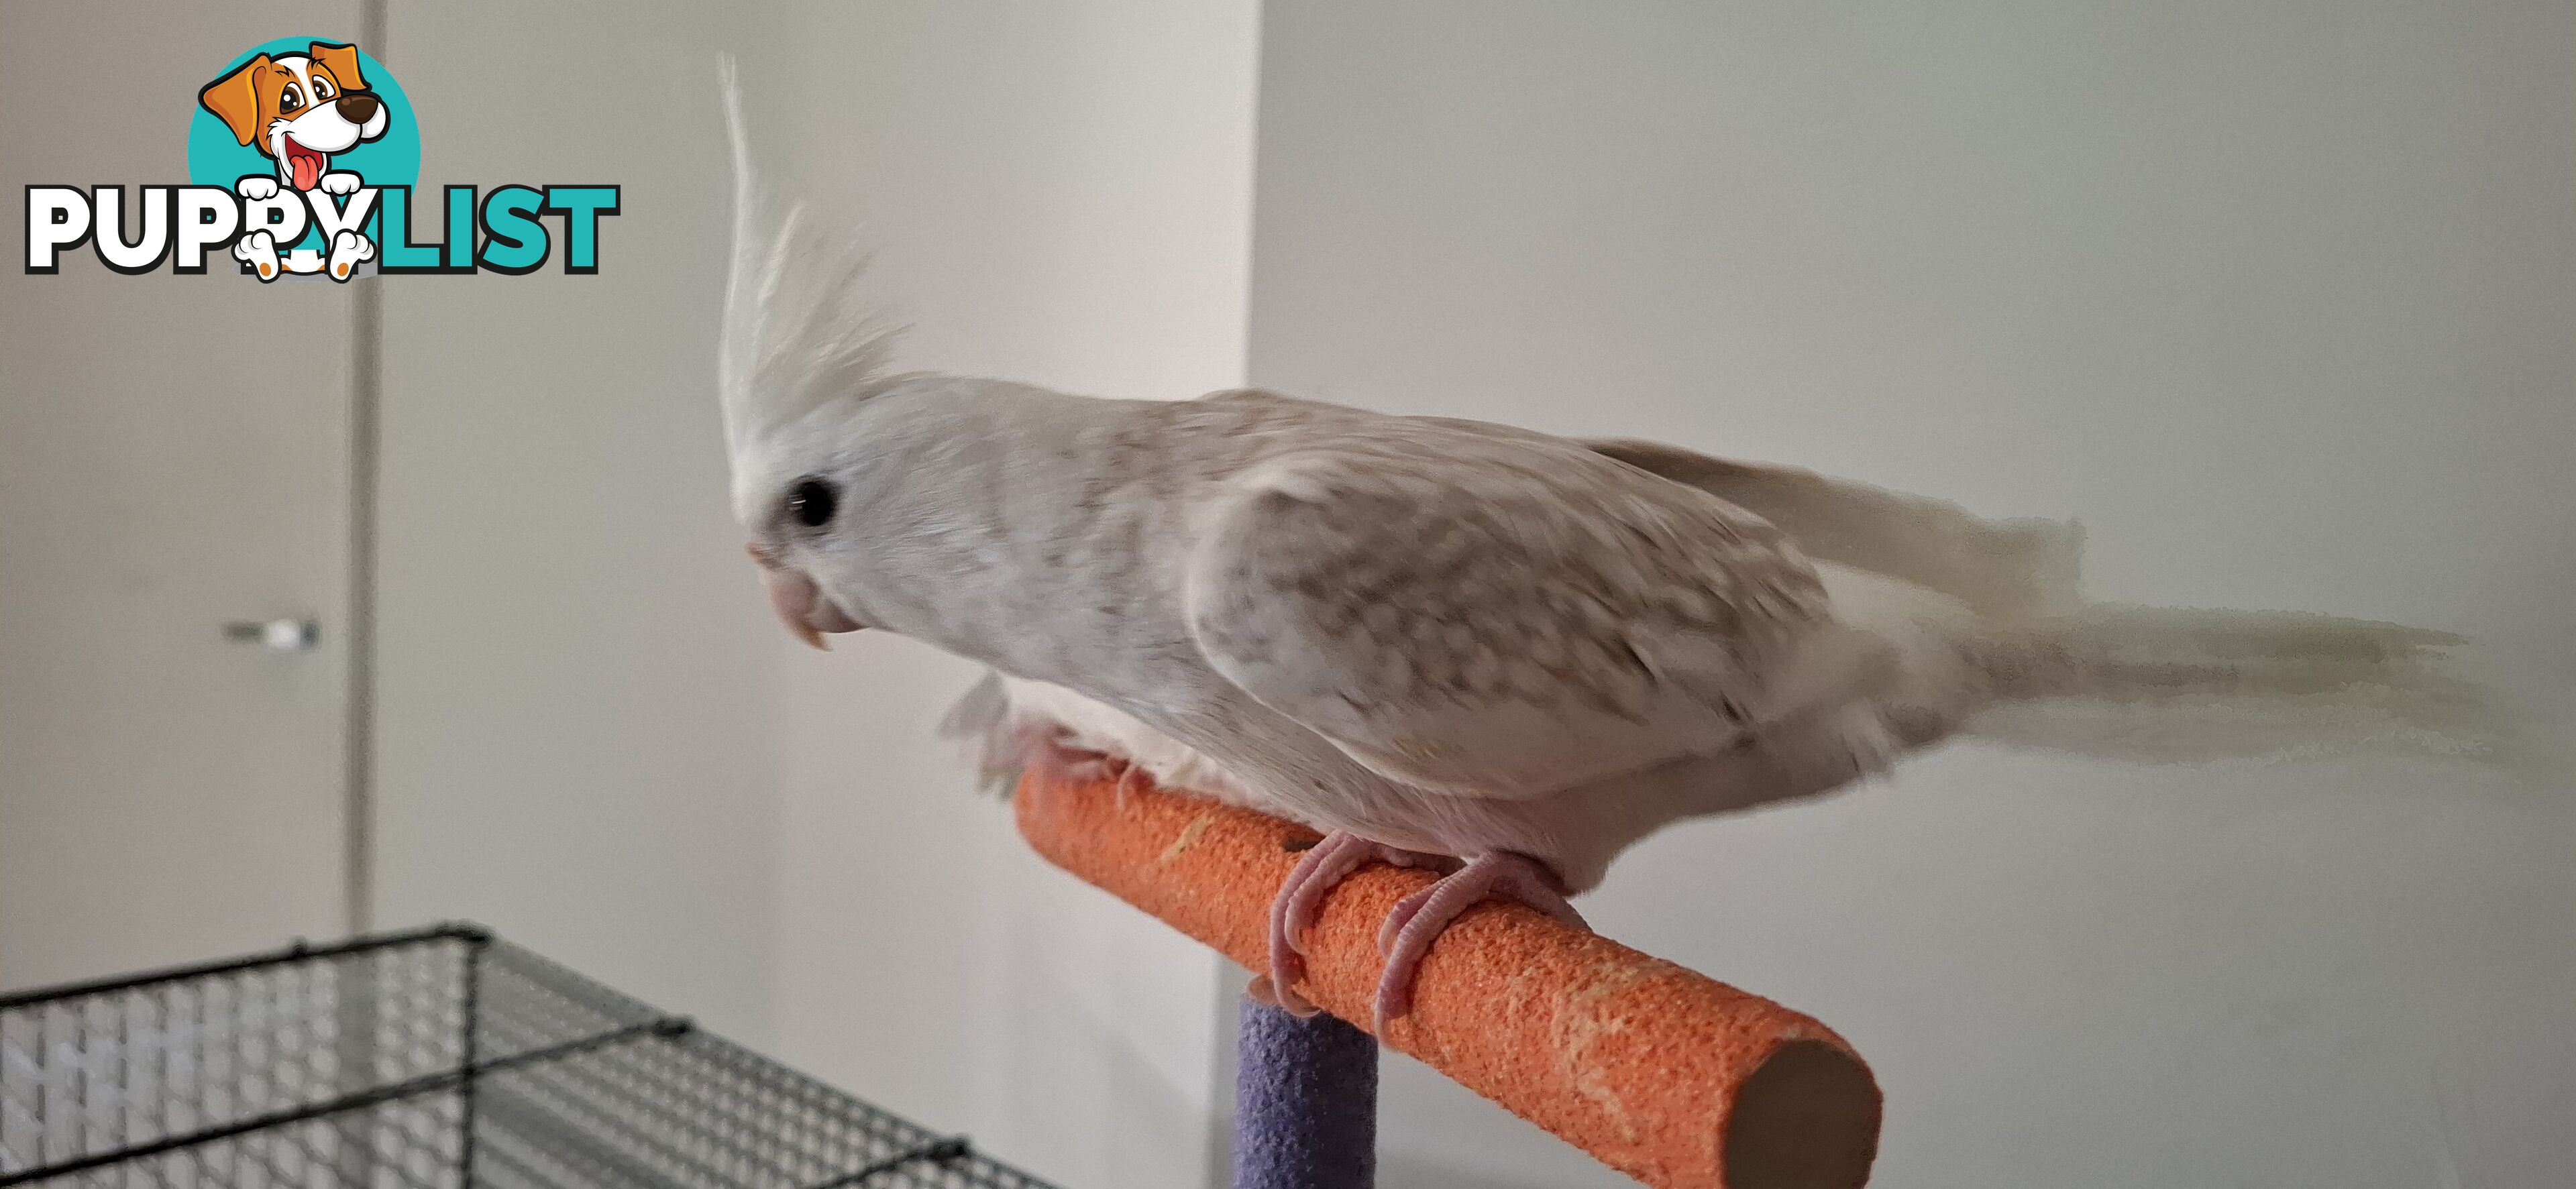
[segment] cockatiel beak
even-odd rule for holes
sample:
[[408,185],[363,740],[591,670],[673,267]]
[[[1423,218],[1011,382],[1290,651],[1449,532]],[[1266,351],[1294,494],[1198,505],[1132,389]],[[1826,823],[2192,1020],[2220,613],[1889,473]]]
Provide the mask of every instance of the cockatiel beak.
[[802,572],[782,566],[758,543],[747,546],[748,554],[760,568],[761,576],[774,610],[792,635],[818,650],[829,650],[823,634],[861,631],[864,626],[850,618],[822,596],[816,583]]

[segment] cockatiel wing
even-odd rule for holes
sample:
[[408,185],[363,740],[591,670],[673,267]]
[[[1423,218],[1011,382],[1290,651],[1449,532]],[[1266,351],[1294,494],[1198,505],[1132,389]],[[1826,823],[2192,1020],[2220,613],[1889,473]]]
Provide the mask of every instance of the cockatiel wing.
[[1765,519],[1789,535],[1807,556],[1905,581],[1957,599],[1981,614],[2007,616],[2064,615],[2079,608],[2078,573],[2083,533],[2073,522],[2039,519],[1988,520],[1946,501],[1901,493],[1791,467],[1720,458],[1653,441],[1630,439],[1584,440],[1583,446],[1661,477],[1703,490]]
[[1193,639],[1223,676],[1381,774],[1439,793],[1525,799],[1739,742],[1775,712],[1814,695],[1800,670],[1833,665],[1814,645],[1833,634],[1817,574],[1773,526],[1714,497],[1611,460],[1575,443],[1515,434],[1490,440],[1430,426],[1303,448],[1268,459],[1235,479],[1203,517],[1187,563],[1185,604]]

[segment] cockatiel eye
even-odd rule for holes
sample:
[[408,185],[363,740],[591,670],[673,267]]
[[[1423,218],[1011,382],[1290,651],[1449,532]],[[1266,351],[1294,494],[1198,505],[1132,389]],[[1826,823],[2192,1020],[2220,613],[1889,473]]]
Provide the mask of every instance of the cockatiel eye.
[[807,527],[820,527],[830,521],[836,509],[837,496],[831,486],[817,479],[805,479],[796,484],[790,491],[785,503],[786,510],[797,522]]

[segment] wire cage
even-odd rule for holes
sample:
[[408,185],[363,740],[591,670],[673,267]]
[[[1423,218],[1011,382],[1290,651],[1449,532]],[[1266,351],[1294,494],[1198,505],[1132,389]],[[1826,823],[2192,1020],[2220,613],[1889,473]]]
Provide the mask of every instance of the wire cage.
[[867,1104],[468,925],[451,925],[0,997],[0,1184],[109,1189],[1046,1189],[1047,1184],[976,1154],[963,1138],[942,1136]]

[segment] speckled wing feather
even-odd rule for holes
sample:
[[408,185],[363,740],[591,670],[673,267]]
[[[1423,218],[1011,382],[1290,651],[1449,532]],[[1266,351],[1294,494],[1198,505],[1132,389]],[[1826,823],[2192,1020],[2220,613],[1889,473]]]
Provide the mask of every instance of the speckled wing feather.
[[1729,748],[1802,694],[1792,673],[1826,627],[1827,605],[1816,573],[1773,526],[1707,493],[1658,478],[1570,443],[1515,434],[1487,439],[1440,424],[1333,442],[1274,456],[1231,482],[1188,561],[1186,605],[1193,637],[1221,675],[1383,775],[1441,793],[1502,798],[1535,797],[1672,759]]
[[1585,447],[1662,477],[1701,489],[1765,519],[1791,536],[1809,557],[1895,578],[1953,597],[1982,614],[2008,616],[2063,615],[2081,606],[2077,583],[2083,533],[2074,522],[2042,519],[1989,520],[1955,504],[1832,478],[1799,468],[1719,458],[1663,443],[1633,439],[1584,440]]

